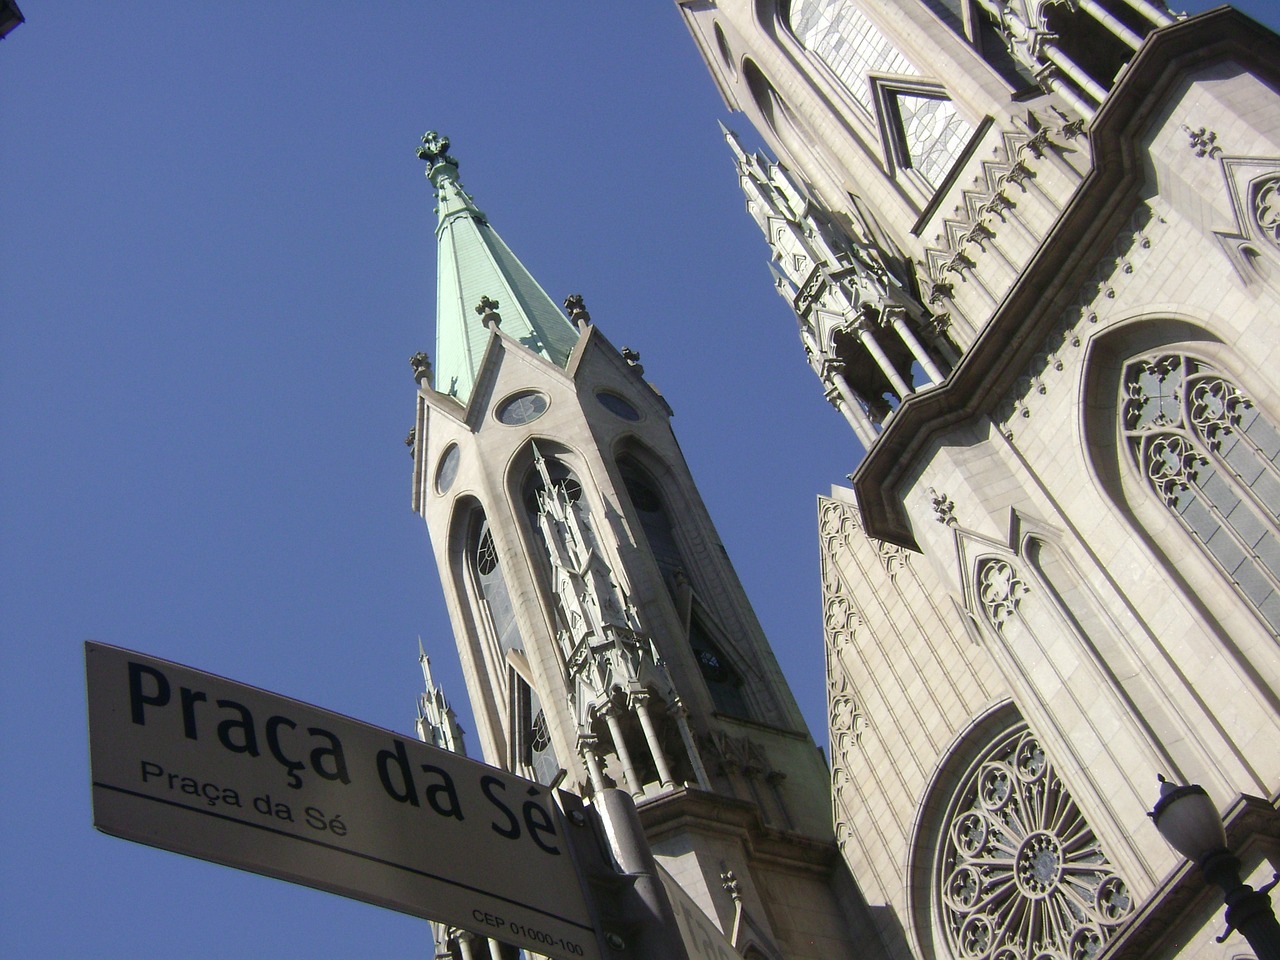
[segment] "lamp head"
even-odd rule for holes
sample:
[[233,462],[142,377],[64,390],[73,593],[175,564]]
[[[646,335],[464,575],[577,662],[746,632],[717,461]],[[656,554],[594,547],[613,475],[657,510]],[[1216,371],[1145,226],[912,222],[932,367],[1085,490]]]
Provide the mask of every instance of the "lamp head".
[[1216,808],[1204,788],[1196,784],[1178,785],[1160,776],[1160,796],[1149,815],[1162,837],[1184,857],[1199,863],[1209,854],[1226,848],[1227,842],[1223,824]]

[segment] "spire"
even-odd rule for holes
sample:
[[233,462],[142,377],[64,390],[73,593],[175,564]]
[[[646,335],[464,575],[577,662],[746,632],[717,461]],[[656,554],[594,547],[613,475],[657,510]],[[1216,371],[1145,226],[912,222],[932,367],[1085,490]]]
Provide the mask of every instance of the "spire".
[[426,654],[420,636],[418,640],[420,665],[423,671],[424,691],[418,698],[417,732],[420,740],[434,746],[465,755],[462,727],[457,723],[456,715],[440,687],[436,685],[431,674],[429,658]]
[[793,306],[808,360],[864,445],[869,447],[888,412],[915,391],[941,383],[945,375],[929,346],[925,310],[888,272],[874,244],[840,226],[788,170],[759,153],[747,153],[736,136],[721,123],[721,129],[732,152],[749,213],[761,229],[772,253],[770,268],[776,290]]
[[436,231],[438,246],[436,340],[434,386],[439,392],[453,396],[465,404],[469,400],[477,372],[490,337],[489,324],[500,322],[503,331],[528,349],[564,367],[580,334],[496,233],[458,179],[458,161],[448,154],[449,140],[433,131],[425,134],[416,154],[427,163],[426,174],[435,189],[439,219]]

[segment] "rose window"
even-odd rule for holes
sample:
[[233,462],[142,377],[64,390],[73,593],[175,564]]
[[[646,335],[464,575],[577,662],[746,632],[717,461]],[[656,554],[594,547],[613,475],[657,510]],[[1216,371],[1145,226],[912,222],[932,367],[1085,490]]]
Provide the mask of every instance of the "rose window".
[[934,890],[950,954],[958,960],[1092,960],[1133,909],[1132,899],[1033,733],[1021,725],[1001,738],[976,761],[956,794],[949,812]]

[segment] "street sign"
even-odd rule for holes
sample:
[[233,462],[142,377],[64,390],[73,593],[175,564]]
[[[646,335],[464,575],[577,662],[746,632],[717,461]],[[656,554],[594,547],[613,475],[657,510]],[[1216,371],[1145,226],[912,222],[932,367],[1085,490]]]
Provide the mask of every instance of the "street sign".
[[89,642],[86,648],[94,822],[105,833],[355,898],[466,929],[561,960],[600,960],[598,941],[571,852],[565,820],[550,788],[381,728],[200,671],[119,648]]

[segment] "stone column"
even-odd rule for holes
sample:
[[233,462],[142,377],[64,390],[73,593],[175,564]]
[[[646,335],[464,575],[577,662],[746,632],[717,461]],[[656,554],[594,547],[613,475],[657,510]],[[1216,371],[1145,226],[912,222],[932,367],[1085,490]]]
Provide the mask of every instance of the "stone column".
[[1164,11],[1145,0],[1124,0],[1128,5],[1142,14],[1149,20],[1158,27],[1167,26],[1175,22],[1174,18]]
[[1051,63],[1058,67],[1072,80],[1091,97],[1100,104],[1107,97],[1107,91],[1095,81],[1069,58],[1055,45],[1051,43],[1045,43],[1042,48],[1045,58]]
[[940,384],[945,378],[923,346],[910,329],[905,320],[905,312],[901,307],[897,308],[886,308],[885,313],[894,329],[899,335],[923,369],[933,384]]
[[674,709],[677,727],[694,771],[695,778],[700,788],[710,791],[711,786],[708,774],[704,765],[688,722],[688,713],[682,704],[677,704]]
[[605,789],[604,779],[595,750],[594,742],[580,742],[579,747],[580,754],[586,764],[593,789],[597,791]]
[[1052,64],[1042,67],[1037,73],[1037,79],[1040,84],[1047,92],[1056,93],[1069,103],[1075,111],[1087,120],[1092,120],[1096,111],[1068,85],[1062,82],[1057,75],[1057,69]]
[[1142,42],[1142,38],[1127,27],[1119,20],[1094,0],[1079,0],[1079,7],[1105,27],[1109,31],[1127,45],[1136,51]]
[[458,931],[456,937],[463,960],[476,960],[473,943],[475,936],[467,931]]
[[641,784],[625,741],[620,723],[617,716],[616,708],[611,707],[605,715],[607,724],[614,742],[615,751],[622,765],[627,782],[629,792],[636,797],[643,797],[643,784]]
[[666,788],[674,785],[674,780],[671,774],[669,765],[650,715],[647,697],[638,697],[635,702],[635,708],[651,755],[658,770],[660,786]]
[[888,357],[876,340],[866,320],[860,319],[854,327],[859,339],[866,348],[898,394],[900,400],[905,399],[912,391],[894,368]]
[[832,370],[830,380],[836,391],[846,419],[865,449],[868,449],[878,436],[844,376],[842,372]]

